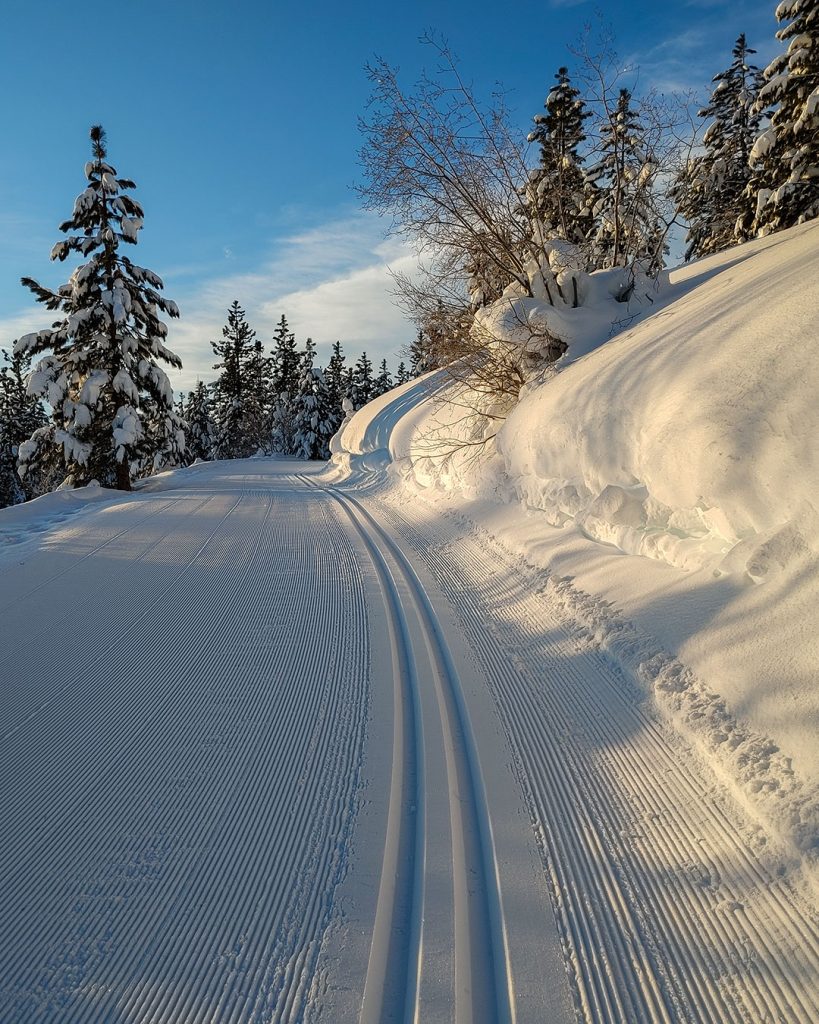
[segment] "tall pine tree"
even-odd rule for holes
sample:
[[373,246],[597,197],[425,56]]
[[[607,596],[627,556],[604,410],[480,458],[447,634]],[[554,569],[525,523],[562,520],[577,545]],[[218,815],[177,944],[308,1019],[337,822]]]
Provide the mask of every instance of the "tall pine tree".
[[653,203],[652,184],[659,170],[646,146],[645,133],[633,104],[630,91],[621,88],[616,106],[609,114],[601,127],[600,160],[589,172],[589,178],[598,194],[593,210],[594,220],[590,235],[593,266],[600,268],[629,266],[637,260],[646,261],[648,273],[656,272],[662,265],[662,224]]
[[762,79],[761,71],[748,61],[756,51],[748,47],[743,33],[734,45],[732,66],[713,77],[714,88],[709,104],[699,111],[699,117],[711,119],[703,138],[703,152],[691,159],[673,187],[678,210],[689,224],[686,259],[696,258],[719,251],[750,238],[755,209],[747,189],[751,175],[749,156],[758,132],[762,114],[755,106]]
[[213,413],[216,429],[213,452],[216,459],[245,458],[256,452],[253,416],[255,411],[251,403],[249,371],[248,367],[254,352],[255,332],[247,322],[245,312],[235,299],[228,311],[227,322],[222,330],[222,340],[211,342],[214,353],[220,359],[213,367],[222,371],[213,386],[214,398],[214,408]]
[[572,86],[567,68],[561,67],[555,76],[557,82],[551,89],[545,101],[545,114],[534,115],[535,128],[529,133],[528,140],[539,144],[539,166],[531,172],[525,191],[525,205],[529,219],[536,227],[535,244],[554,237],[578,243],[583,242],[589,233],[591,216],[580,148],[585,139],[584,122],[590,115],[577,89]]
[[254,452],[259,450],[266,451],[270,446],[271,422],[271,393],[270,388],[271,358],[265,354],[261,340],[256,338],[246,366],[246,407],[248,432]]
[[341,415],[341,404],[346,392],[344,372],[345,368],[345,358],[340,341],[333,344],[331,357],[325,371],[325,380],[328,391],[329,399],[334,409]]
[[295,404],[303,369],[303,360],[297,349],[294,333],[290,332],[286,317],[282,315],[274,335],[271,362],[272,391],[271,442],[273,450],[281,454],[293,454],[295,443]]
[[364,350],[360,356],[353,369],[351,397],[355,408],[359,409],[369,402],[373,396],[373,384],[372,363]]
[[776,57],[764,71],[764,84],[760,90],[756,106],[757,114],[773,106],[769,126],[758,136],[751,153],[750,160],[753,171],[747,192],[755,205],[754,232],[765,234],[792,226],[819,216],[819,0],[782,0],[775,9],[778,22],[788,22],[775,34],[780,41],[789,42],[786,52]]
[[[128,194],[135,186],[131,180],[121,177],[107,160],[103,128],[91,128],[92,158],[84,167],[88,185],[75,201],[72,217],[59,227],[69,237],[53,246],[51,258],[62,261],[74,251],[88,260],[76,268],[67,283],[53,291],[26,277],[22,281],[49,310],[59,310],[62,317],[51,327],[23,337],[15,345],[15,355],[48,353],[36,365],[29,381],[32,393],[46,400],[53,410],[49,427],[37,431],[21,447],[19,455],[22,473],[39,473],[48,465],[58,464],[67,483],[77,487],[94,478],[104,485],[130,490],[132,475],[151,461],[146,444],[179,454],[184,448],[182,425],[173,410],[173,390],[158,360],[179,368],[182,361],[164,345],[168,329],[158,316],[178,317],[177,305],[161,296],[162,282],[154,273],[135,265],[119,252],[122,244],[135,244],[144,219],[142,207]],[[155,429],[148,438],[145,427],[149,421]]]
[[384,394],[393,388],[393,383],[392,377],[389,371],[386,359],[383,359],[379,367],[379,372],[373,383],[372,396],[374,398]]

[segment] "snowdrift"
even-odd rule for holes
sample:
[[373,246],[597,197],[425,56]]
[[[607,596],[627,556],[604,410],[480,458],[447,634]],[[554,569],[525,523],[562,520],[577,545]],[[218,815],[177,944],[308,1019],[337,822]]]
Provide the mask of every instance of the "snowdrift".
[[345,475],[383,468],[427,499],[456,506],[529,561],[550,569],[556,599],[570,603],[603,647],[616,635],[618,650],[664,711],[712,761],[739,795],[804,851],[819,847],[819,815],[816,810],[819,640],[819,408],[815,370],[819,360],[819,222],[755,241],[674,271],[652,310],[639,316],[628,329],[590,352],[580,344],[568,352],[557,374],[526,392],[502,425],[474,418],[442,372],[406,385],[356,414],[336,439],[335,473]]
[[672,281],[678,299],[593,355],[567,368],[552,385],[527,396],[510,416],[498,438],[509,476],[523,502],[544,512],[556,526],[573,517],[588,535],[632,553],[650,555],[684,568],[721,567],[722,556],[735,552],[726,569],[747,571],[755,580],[781,570],[818,549],[819,417],[815,371],[819,350],[819,233],[814,225],[765,242],[747,245],[676,272]]

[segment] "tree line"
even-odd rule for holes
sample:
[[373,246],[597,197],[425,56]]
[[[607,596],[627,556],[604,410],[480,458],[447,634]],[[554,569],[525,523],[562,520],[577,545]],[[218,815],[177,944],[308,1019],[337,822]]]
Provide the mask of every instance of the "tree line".
[[401,360],[394,380],[384,359],[376,372],[366,352],[362,352],[354,364],[348,365],[340,341],[335,342],[327,367],[316,366],[316,348],[310,336],[300,351],[284,314],[280,317],[268,354],[237,300],[230,306],[221,339],[210,343],[218,360],[213,367],[221,372],[210,386],[199,380],[195,389],[178,399],[177,412],[187,424],[186,461],[248,457],[257,453],[287,455],[310,459],[328,459],[330,439],[348,414],[423,371],[419,345],[411,346],[409,367]]

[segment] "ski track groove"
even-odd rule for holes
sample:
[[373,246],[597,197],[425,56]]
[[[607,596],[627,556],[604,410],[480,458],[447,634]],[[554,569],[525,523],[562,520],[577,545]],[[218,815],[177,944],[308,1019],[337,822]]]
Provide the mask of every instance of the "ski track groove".
[[[54,763],[25,782],[44,793],[61,781],[56,821],[43,821],[2,851],[5,869],[33,838],[42,854],[36,868],[51,884],[2,908],[4,919],[31,918],[28,942],[15,947],[8,926],[0,936],[0,957],[15,986],[0,990],[2,1020],[49,1021],[58,1009],[61,1021],[273,1021],[301,1019],[332,905],[332,892],[346,870],[346,850],[359,788],[361,748],[366,727],[368,652],[365,599],[349,537],[323,501],[298,499],[297,510],[322,526],[317,536],[284,512],[270,525],[273,495],[261,488],[247,490],[173,581],[139,617],[139,635],[126,628],[127,646],[114,657],[124,664],[136,660],[142,670],[124,675],[115,701],[110,700],[111,663],[97,655],[69,700],[48,710],[55,743],[70,746],[69,731],[80,713],[101,738],[84,773],[63,778]],[[298,568],[318,551],[325,557],[314,564],[334,567],[336,601],[326,601],[326,629],[339,648],[319,661],[309,630],[290,630],[293,644],[264,646],[265,614],[275,621],[282,603],[308,610],[315,593],[312,579]],[[246,650],[235,642],[237,695],[219,678],[205,686],[180,664],[181,685],[166,691],[150,683],[175,645],[229,650],[242,616],[258,620]],[[114,822],[94,821],[94,807],[84,811],[108,848],[101,850],[76,830],[73,816],[86,791],[105,794],[124,789],[132,772],[143,781],[132,785],[133,807],[113,809]],[[165,729],[184,742],[186,731],[173,723],[186,723],[192,734],[200,726],[200,742],[151,770],[152,749]],[[171,903],[155,899],[127,920],[131,932],[118,940],[116,907],[138,898],[140,880],[162,888]],[[137,723],[121,764],[116,759],[122,706]],[[313,675],[310,687],[291,685],[283,694],[259,684],[268,678],[299,679],[306,664]],[[267,723],[260,747],[240,742],[242,730],[256,721]],[[258,813],[259,791],[269,809],[288,804],[288,794],[299,792],[290,814]],[[3,746],[1,757],[10,774],[18,770],[22,751]],[[309,723],[309,749],[300,751],[298,721]],[[74,911],[59,917],[63,927],[54,934],[54,906],[72,906]],[[135,853],[129,832],[139,827],[149,833]],[[241,597],[240,610],[225,608],[225,593]],[[208,709],[202,700],[223,684],[218,700]],[[27,962],[32,944],[48,953]],[[87,1001],[83,987],[99,971]],[[254,497],[266,500],[262,521]],[[242,714],[223,724],[234,705]],[[77,762],[81,737],[69,754]],[[179,968],[167,979],[169,962]],[[64,856],[70,871],[59,871]]]
[[[91,516],[60,530],[57,540],[92,544],[78,559],[63,553],[59,570],[36,551],[20,571],[28,589],[7,606],[22,640],[0,662],[13,686],[0,689],[0,789],[5,841],[0,846],[0,1019],[6,1024],[301,1022],[322,986],[321,944],[338,915],[332,896],[344,876],[358,803],[369,710],[369,624],[359,554],[363,543],[381,589],[392,646],[396,714],[385,854],[361,1020],[423,1023],[426,774],[422,710],[437,702],[446,753],[455,913],[455,1022],[513,1022],[514,1005],[490,819],[464,695],[433,605],[403,548],[424,564],[452,606],[491,690],[538,841],[579,1020],[601,1024],[800,1024],[819,1019],[819,940],[812,914],[793,890],[754,857],[726,806],[615,662],[579,639],[574,626],[537,591],[537,578],[484,536],[439,516],[431,539],[410,506],[399,510],[376,495],[329,487],[303,476],[268,478],[243,464],[222,481],[209,466],[170,496],[117,506],[112,535],[90,537]],[[95,558],[106,559],[119,539],[119,590],[107,603],[92,594]],[[31,612],[46,593],[60,613],[45,626]],[[57,672],[48,640],[55,628],[64,636]],[[302,623],[318,615],[322,643]],[[378,956],[375,935],[389,936],[389,951]],[[182,527],[218,517],[197,534]]]
[[[400,546],[355,497],[331,487],[326,491],[347,510],[369,552],[381,580],[391,594],[385,596],[388,606],[399,614],[398,628],[407,636],[406,614],[396,582],[400,578],[408,592],[430,661],[440,721],[443,730],[451,825],[455,940],[455,994],[454,1021],[463,1024],[485,1021],[489,1024],[510,1024],[514,1019],[514,1001],[491,825],[478,758],[461,685],[439,622],[423,586]],[[418,1004],[405,1020],[422,1020],[422,1007]]]
[[378,579],[387,614],[394,679],[393,702],[394,706],[393,757],[385,850],[370,957],[362,1000],[361,1022],[376,1024],[391,1020],[414,1021],[418,1014],[419,983],[422,960],[423,873],[425,832],[424,819],[423,739],[418,677],[406,618],[402,611],[398,587],[389,565],[367,530],[362,526],[349,505],[338,493],[328,489],[327,493],[342,508],[363,542]]
[[[578,966],[572,978],[578,1010],[583,1020],[614,1021],[781,1021],[803,1022],[819,1019],[814,993],[792,980],[819,977],[819,952],[814,925],[786,885],[767,875],[698,778],[672,749],[657,723],[642,709],[630,706],[603,654],[579,649],[570,632],[536,595],[517,586],[515,579],[496,581],[497,562],[485,554],[486,540],[463,536],[439,521],[435,540],[461,546],[462,558],[449,557],[414,528],[404,513],[377,499],[369,499],[398,534],[416,551],[456,606],[479,660],[484,663],[513,753],[552,879],[552,896],[569,960]],[[605,969],[623,954],[621,935],[627,937],[630,955],[625,959],[639,985]],[[487,608],[515,610],[494,626],[495,638],[487,637]],[[708,873],[702,885],[683,876],[682,867],[706,864]],[[510,668],[509,652],[522,652],[529,658]],[[615,706],[615,714],[601,713],[601,695]],[[686,818],[686,807],[700,814],[693,828]],[[644,820],[634,815],[629,799],[638,805]],[[538,635],[546,615],[548,638]]]

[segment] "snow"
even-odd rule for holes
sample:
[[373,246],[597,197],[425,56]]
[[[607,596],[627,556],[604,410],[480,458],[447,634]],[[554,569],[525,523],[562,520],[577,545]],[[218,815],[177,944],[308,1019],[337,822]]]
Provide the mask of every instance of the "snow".
[[[556,368],[531,381],[504,422],[474,416],[503,404],[478,398],[444,371],[424,375],[345,415],[329,466],[269,457],[203,462],[150,477],[125,494],[89,484],[0,511],[0,789],[5,897],[0,903],[0,1019],[11,1024],[50,1020],[468,1021],[472,1024],[775,1020],[794,1024],[819,1019],[816,756],[819,577],[819,465],[815,371],[819,338],[819,222],[745,245],[673,272],[650,302],[616,303],[621,271],[588,278],[587,305],[569,313],[571,346]],[[116,442],[132,445],[141,430],[138,410],[126,403],[116,411]],[[144,359],[128,379],[164,385]],[[101,380],[87,380],[83,401],[96,402]],[[68,412],[82,421],[91,407],[72,401]]]
[[[787,847],[809,853],[819,845],[817,804],[819,701],[814,679],[819,658],[819,421],[815,369],[819,356],[819,224],[814,223],[741,246],[674,271],[655,308],[611,340],[578,359],[569,351],[563,371],[528,390],[495,437],[482,446],[456,449],[458,440],[476,441],[495,432],[465,419],[461,392],[458,409],[441,401],[454,387],[443,372],[406,385],[356,414],[335,440],[335,474],[353,480],[374,469],[387,469],[394,485],[467,515],[532,564],[544,566],[570,586],[581,617],[587,613],[634,632],[623,660],[668,717],[706,756],[736,794]],[[672,700],[667,665],[680,686]]]
[[[263,458],[204,463],[152,477],[125,495],[90,486],[0,511],[2,595],[0,794],[6,897],[0,904],[0,1018],[13,1024],[39,1019],[295,1021],[465,1020],[473,1024],[526,1021],[782,1020],[792,1024],[817,1017],[819,954],[799,876],[673,728],[648,706],[622,658],[636,652],[650,684],[667,697],[668,718],[720,721],[709,741],[734,744],[753,783],[759,760],[777,761],[777,752],[712,702],[688,670],[565,575],[544,573],[509,549],[521,525],[544,529],[498,502],[476,508],[461,497],[406,487],[398,471],[410,432],[398,431],[447,389],[433,373],[348,416],[344,487],[313,463]],[[363,470],[375,454],[398,475]],[[600,547],[573,532],[583,559]],[[605,515],[623,506],[610,496],[600,506]],[[806,811],[791,786],[788,806]]]
[[93,480],[85,487],[54,491],[22,504],[0,510],[0,571],[16,563],[40,546],[48,535],[61,527],[77,522],[77,518],[97,507],[100,502],[109,502],[117,498],[117,492],[102,488]]
[[[762,131],[756,140],[750,152],[749,159],[752,165],[762,160],[765,156],[775,144],[777,135],[776,127],[770,126]],[[766,88],[772,89],[774,83],[770,82]]]

